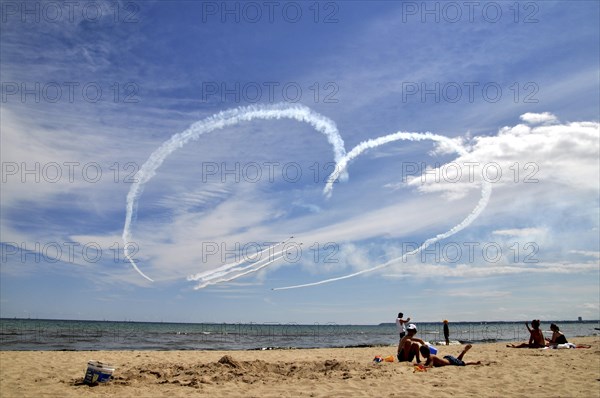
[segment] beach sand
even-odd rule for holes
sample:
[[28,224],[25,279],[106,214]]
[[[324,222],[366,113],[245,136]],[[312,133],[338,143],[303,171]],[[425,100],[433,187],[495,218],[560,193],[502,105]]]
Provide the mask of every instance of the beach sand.
[[[375,355],[385,356],[395,354],[395,347],[273,350],[263,351],[55,351],[0,351],[0,396],[4,398],[21,397],[77,397],[81,396],[124,397],[183,397],[193,395],[218,397],[399,397],[431,395],[465,397],[600,397],[600,337],[573,338],[575,344],[591,344],[589,349],[542,350],[538,349],[511,349],[500,343],[474,345],[464,358],[468,361],[482,360],[485,365],[461,367],[452,366],[430,369],[426,372],[414,372],[414,364],[392,362],[373,363]],[[114,378],[108,382],[91,387],[82,383],[88,360],[92,359],[110,363],[116,367]],[[438,356],[459,354],[463,346],[438,346]],[[226,355],[229,359],[220,361]]]

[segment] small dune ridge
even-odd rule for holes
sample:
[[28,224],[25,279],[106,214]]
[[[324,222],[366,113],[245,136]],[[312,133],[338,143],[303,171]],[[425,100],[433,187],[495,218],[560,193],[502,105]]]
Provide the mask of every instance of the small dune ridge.
[[225,355],[215,362],[198,364],[185,367],[175,363],[152,363],[136,366],[126,369],[121,369],[118,376],[113,379],[114,384],[128,385],[140,382],[162,384],[167,383],[197,387],[203,384],[218,384],[232,382],[239,382],[251,384],[261,382],[283,381],[293,379],[311,379],[309,380],[363,378],[367,375],[371,377],[378,373],[383,376],[393,370],[362,363],[332,359],[317,361],[280,362],[266,362],[262,360],[238,361],[229,355]]

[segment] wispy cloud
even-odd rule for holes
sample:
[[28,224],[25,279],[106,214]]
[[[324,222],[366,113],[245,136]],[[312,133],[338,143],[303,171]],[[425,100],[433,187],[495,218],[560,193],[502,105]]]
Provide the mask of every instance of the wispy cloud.
[[532,124],[538,124],[542,123],[546,124],[559,122],[556,116],[549,112],[535,113],[528,112],[521,115],[520,118],[527,123]]
[[419,278],[438,278],[442,277],[465,278],[483,278],[497,276],[527,274],[527,273],[540,274],[569,274],[592,273],[598,273],[598,269],[597,264],[589,263],[538,263],[531,266],[517,266],[511,265],[495,266],[477,266],[461,264],[454,267],[443,265],[422,264],[417,267],[399,267],[402,271],[399,273],[386,273],[385,276],[391,278],[409,276]]
[[459,290],[449,290],[444,293],[452,297],[478,298],[503,298],[511,296],[511,292],[505,291],[482,290],[464,289]]

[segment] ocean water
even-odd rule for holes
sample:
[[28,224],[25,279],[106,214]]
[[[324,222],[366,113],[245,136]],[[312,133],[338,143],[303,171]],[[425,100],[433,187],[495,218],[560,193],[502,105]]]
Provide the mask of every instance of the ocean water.
[[[309,325],[273,323],[260,324],[228,323],[217,324],[203,323],[198,324],[56,320],[15,319],[0,319],[0,350],[233,350],[349,347],[364,346],[394,346],[399,341],[395,324],[365,325],[313,324]],[[450,340],[475,343],[509,341],[526,341],[529,336],[524,322],[472,322],[450,323]],[[568,339],[584,336],[600,336],[600,321],[573,322],[569,321],[555,321]],[[417,336],[433,343],[443,340],[442,323],[419,323]],[[541,327],[546,337],[550,336],[549,328],[550,322],[543,322]]]

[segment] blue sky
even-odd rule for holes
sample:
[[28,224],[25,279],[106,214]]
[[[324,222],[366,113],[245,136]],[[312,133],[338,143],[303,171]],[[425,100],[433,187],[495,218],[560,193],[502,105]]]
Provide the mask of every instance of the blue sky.
[[[70,7],[61,3],[3,2],[1,12],[1,154],[2,158],[0,303],[2,317],[21,317],[196,322],[380,323],[392,321],[399,310],[417,321],[599,318],[599,218],[600,5],[596,2],[480,2],[473,10],[461,2],[276,2],[273,9],[265,2],[81,2]],[[309,124],[289,119],[247,121],[199,136],[169,154],[142,188],[131,230],[138,268],[155,280],[149,283],[124,259],[122,237],[131,178],[163,143],[196,122],[228,109],[249,106],[286,109],[301,105],[334,122],[348,152],[361,142],[400,131],[432,133],[451,138],[467,152],[458,154],[430,141],[396,141],[364,151],[349,163],[347,180],[335,183],[330,199],[323,195],[324,182],[334,166],[334,147]],[[252,273],[201,288],[187,277],[231,264],[292,235],[284,258]],[[368,269],[400,256],[458,224],[474,210],[481,196],[482,182],[494,180],[488,205],[467,227],[416,255],[354,278],[306,288],[272,291],[278,287],[315,282]]]

